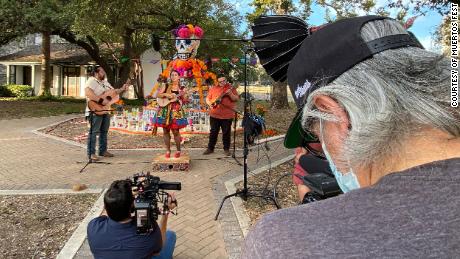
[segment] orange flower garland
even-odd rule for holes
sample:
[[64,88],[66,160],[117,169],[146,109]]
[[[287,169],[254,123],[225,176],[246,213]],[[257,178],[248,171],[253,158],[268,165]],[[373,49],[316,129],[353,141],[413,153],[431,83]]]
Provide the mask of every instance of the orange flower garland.
[[[203,82],[211,78],[213,85],[217,84],[217,79],[215,74],[207,71],[207,67],[204,62],[198,59],[192,59],[184,60],[176,59],[170,62],[169,61],[167,68],[160,75],[168,79],[170,74],[172,70],[178,71],[181,77],[191,78],[192,76],[196,81],[197,89],[199,93],[200,97],[200,103],[203,108],[205,104],[203,94],[203,90],[207,90],[205,85],[203,87]],[[152,96],[157,90],[160,84],[156,83],[152,90],[150,94]],[[191,71],[191,74],[188,72]]]

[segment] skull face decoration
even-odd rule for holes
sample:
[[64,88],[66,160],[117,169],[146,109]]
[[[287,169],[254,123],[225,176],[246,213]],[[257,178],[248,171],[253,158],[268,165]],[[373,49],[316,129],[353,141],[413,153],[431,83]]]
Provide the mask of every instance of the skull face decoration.
[[203,35],[203,30],[198,26],[194,26],[190,24],[188,25],[181,25],[172,32],[176,38],[175,46],[177,50],[177,58],[184,60],[190,59],[195,57],[197,53],[198,48],[200,44],[200,40]]

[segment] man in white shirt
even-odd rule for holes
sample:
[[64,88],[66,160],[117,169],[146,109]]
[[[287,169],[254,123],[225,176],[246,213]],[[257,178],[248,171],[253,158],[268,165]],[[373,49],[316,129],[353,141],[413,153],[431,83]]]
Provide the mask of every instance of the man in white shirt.
[[[96,145],[96,137],[99,133],[99,156],[109,157],[113,157],[113,155],[107,151],[107,136],[110,124],[110,114],[98,115],[94,113],[90,113],[90,111],[87,105],[85,114],[89,120],[91,124],[91,130],[88,135],[88,142],[87,153],[89,158],[93,161],[99,160],[99,157],[95,155]],[[97,102],[100,98],[98,97],[108,90],[115,89],[105,79],[106,73],[102,67],[96,67],[93,73],[93,76],[89,78],[86,84],[85,89],[85,93],[87,101],[92,100]],[[115,90],[118,94],[127,89],[126,83],[122,88]]]

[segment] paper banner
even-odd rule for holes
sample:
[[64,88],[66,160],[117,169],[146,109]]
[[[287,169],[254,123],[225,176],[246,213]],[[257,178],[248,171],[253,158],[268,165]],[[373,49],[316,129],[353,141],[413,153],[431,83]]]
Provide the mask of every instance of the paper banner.
[[123,63],[128,62],[130,60],[129,57],[123,56],[120,58],[120,62]]

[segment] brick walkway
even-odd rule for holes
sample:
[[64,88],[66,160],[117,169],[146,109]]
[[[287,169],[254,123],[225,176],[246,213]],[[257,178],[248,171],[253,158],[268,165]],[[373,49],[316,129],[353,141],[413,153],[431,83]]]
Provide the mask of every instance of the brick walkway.
[[[116,157],[102,160],[111,163],[107,165],[99,164],[91,164],[81,175],[79,171],[86,162],[86,149],[31,133],[32,130],[69,118],[71,116],[59,116],[44,118],[31,118],[16,120],[0,120],[0,186],[0,190],[70,188],[75,184],[85,184],[92,188],[105,187],[114,180],[126,178],[137,172],[150,170],[150,161],[155,151],[113,151]],[[240,169],[232,158],[222,158],[223,154],[217,152],[208,158],[203,158],[200,151],[191,152],[192,170],[187,173],[158,173],[161,179],[182,182],[182,191],[177,193],[179,204],[179,215],[171,217],[169,225],[171,229],[177,232],[178,238],[174,258],[224,258],[228,257],[220,224],[213,219],[217,206],[212,183],[215,178]],[[80,250],[76,258],[91,258],[86,244]],[[285,149],[280,148],[276,153],[284,153]],[[255,167],[256,160],[252,159],[251,166]],[[230,206],[228,201],[226,206]]]

